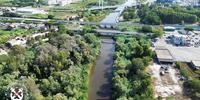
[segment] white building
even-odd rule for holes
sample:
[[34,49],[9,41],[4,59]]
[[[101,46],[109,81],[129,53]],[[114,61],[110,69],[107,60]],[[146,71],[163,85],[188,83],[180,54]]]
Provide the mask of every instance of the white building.
[[174,31],[177,29],[175,27],[167,26],[165,28],[164,26],[164,31],[171,31],[169,32]]
[[79,0],[48,0],[48,5],[57,5],[64,6],[71,3],[78,1]]
[[25,46],[27,41],[25,38],[19,37],[14,38],[16,39],[12,39],[7,42],[8,46],[11,47],[15,45]]
[[20,8],[16,9],[16,13],[21,14],[46,14],[48,13],[41,9],[38,9],[30,7],[22,7],[24,8]]

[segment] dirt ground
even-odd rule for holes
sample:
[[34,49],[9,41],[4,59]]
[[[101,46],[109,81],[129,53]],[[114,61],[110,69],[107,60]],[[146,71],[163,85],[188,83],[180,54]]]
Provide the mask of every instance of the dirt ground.
[[179,80],[177,76],[178,72],[174,68],[170,66],[169,69],[169,73],[165,73],[162,77],[160,74],[160,69],[161,65],[154,63],[153,64],[149,66],[149,72],[152,76],[153,80],[154,88],[155,97],[158,98],[156,97],[160,96],[164,98],[164,100],[169,97],[172,97],[173,99],[174,100],[191,100],[191,99],[183,95],[182,82],[180,81]]

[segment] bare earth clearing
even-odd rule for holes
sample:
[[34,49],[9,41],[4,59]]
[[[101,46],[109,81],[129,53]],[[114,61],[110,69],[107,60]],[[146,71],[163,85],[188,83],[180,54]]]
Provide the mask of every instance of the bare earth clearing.
[[176,100],[191,100],[185,96],[183,96],[182,84],[183,83],[179,81],[177,75],[178,74],[176,70],[172,67],[170,65],[169,72],[170,73],[165,73],[162,77],[160,74],[160,69],[161,65],[154,63],[152,63],[154,64],[149,66],[149,70],[152,76],[153,80],[154,84],[153,82],[154,87],[155,97],[161,96],[161,97],[165,98],[169,97],[173,97]]

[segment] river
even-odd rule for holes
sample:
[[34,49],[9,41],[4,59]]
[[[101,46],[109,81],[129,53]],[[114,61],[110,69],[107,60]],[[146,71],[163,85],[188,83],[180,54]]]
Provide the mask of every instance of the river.
[[101,52],[99,57],[94,68],[92,70],[89,85],[89,92],[88,97],[89,95],[89,100],[110,100],[111,98],[111,94],[112,78],[113,58],[115,47],[114,41],[112,39],[108,38],[104,38],[102,39],[101,48]]

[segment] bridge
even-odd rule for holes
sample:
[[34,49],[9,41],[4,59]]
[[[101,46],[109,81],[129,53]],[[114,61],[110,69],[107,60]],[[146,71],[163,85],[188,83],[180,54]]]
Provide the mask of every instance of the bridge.
[[[94,29],[96,30],[93,30],[97,32],[95,34],[103,36],[109,36],[122,35],[146,35],[144,33],[134,32],[124,32],[116,30],[100,29]],[[76,31],[83,31],[83,29],[81,28],[74,28],[72,29],[73,28],[67,30]]]

